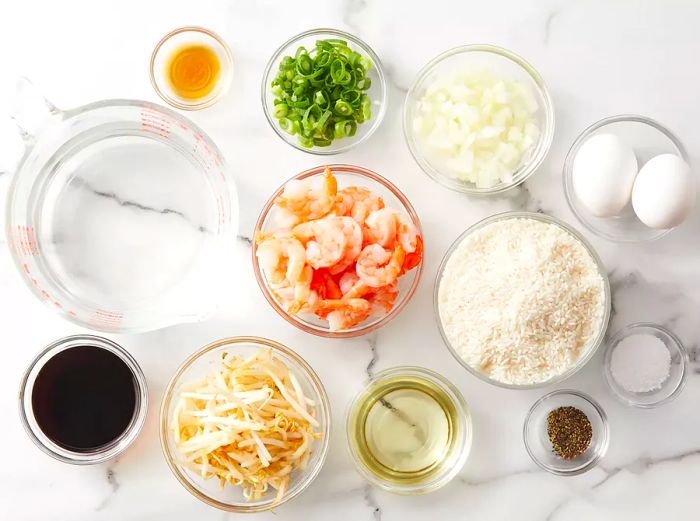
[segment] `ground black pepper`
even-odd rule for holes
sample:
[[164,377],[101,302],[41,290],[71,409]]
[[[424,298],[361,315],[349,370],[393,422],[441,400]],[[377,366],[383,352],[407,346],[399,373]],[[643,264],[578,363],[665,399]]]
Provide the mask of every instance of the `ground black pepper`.
[[571,406],[564,406],[550,411],[547,417],[547,433],[555,454],[563,459],[568,460],[573,459],[585,452],[589,446],[592,438],[592,429],[591,424],[587,416],[580,410]]

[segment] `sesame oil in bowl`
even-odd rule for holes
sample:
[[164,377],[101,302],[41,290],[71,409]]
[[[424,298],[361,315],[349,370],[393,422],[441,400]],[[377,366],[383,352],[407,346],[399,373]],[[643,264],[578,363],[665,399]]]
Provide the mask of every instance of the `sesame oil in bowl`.
[[472,437],[470,412],[462,396],[452,384],[436,373],[417,367],[398,367],[383,371],[369,380],[350,406],[347,419],[347,437],[350,451],[357,469],[368,481],[385,490],[400,494],[420,494],[433,491],[448,483],[459,471],[468,457]]

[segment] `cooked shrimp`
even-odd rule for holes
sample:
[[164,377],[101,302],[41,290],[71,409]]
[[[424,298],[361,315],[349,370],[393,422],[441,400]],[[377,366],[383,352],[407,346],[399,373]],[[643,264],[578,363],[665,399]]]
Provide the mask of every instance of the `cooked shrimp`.
[[296,239],[281,232],[270,235],[258,237],[258,244],[256,254],[260,266],[269,281],[275,284],[279,284],[286,280],[293,284],[299,279],[306,264],[306,252],[303,244]]
[[385,248],[392,248],[396,239],[397,229],[397,220],[395,212],[391,209],[385,208],[373,211],[367,216],[365,221],[364,238],[366,244],[376,243]]
[[326,218],[305,222],[294,227],[292,231],[295,237],[302,241],[305,245],[306,261],[315,269],[333,266],[343,258],[346,252],[347,240],[344,230],[345,225],[342,217],[326,217]]
[[322,218],[329,213],[336,201],[337,187],[336,179],[328,167],[326,167],[324,175],[299,180],[295,179],[287,182],[281,195],[275,199],[275,204],[279,207],[290,212],[303,221]]
[[367,294],[371,292],[373,288],[370,287],[359,278],[355,270],[346,272],[340,277],[339,286],[343,299],[360,298],[364,298]]
[[355,326],[368,318],[371,312],[371,306],[367,300],[359,298],[352,299],[332,300],[323,300],[319,301],[316,307],[316,313],[323,318],[328,319],[330,331],[336,331],[342,329],[347,329]]
[[398,290],[395,282],[392,284],[378,288],[371,293],[366,297],[372,307],[372,311],[375,313],[388,313],[393,309],[396,299],[398,296]]
[[343,295],[348,294],[360,280],[355,271],[356,270],[347,271],[342,274],[339,280],[339,288]]
[[275,222],[280,228],[287,229],[291,228],[300,222],[300,218],[295,214],[288,210],[284,208],[277,208],[275,215]]
[[[351,216],[358,224],[363,225],[370,212],[384,208],[384,203],[382,198],[374,194],[366,188],[360,187],[350,186],[339,191],[340,197],[345,201],[344,206],[345,215]],[[353,203],[350,205],[350,200]]]
[[416,241],[416,247],[414,251],[406,255],[402,269],[402,273],[409,271],[414,268],[422,261],[423,255],[423,242],[422,237],[418,234]]
[[342,231],[346,239],[345,251],[343,257],[333,266],[329,268],[330,273],[334,275],[341,273],[351,266],[356,260],[362,250],[363,242],[363,236],[362,229],[358,223],[353,219],[349,217],[338,217]]
[[371,287],[377,288],[391,284],[397,279],[402,270],[405,258],[405,252],[400,244],[396,244],[393,251],[388,250],[377,244],[372,244],[365,247],[358,258],[356,266],[357,274],[361,280]]
[[291,314],[295,314],[302,310],[305,306],[308,306],[311,298],[311,284],[313,276],[313,269],[307,264],[302,271],[301,276],[293,283],[294,289],[294,299],[292,305],[288,310]]
[[420,235],[417,228],[408,215],[402,212],[394,211],[397,224],[397,237],[402,247],[406,253],[412,253],[416,251]]
[[337,190],[336,199],[333,206],[330,212],[331,213],[337,216],[350,216],[354,202],[352,195],[345,189]]
[[415,251],[419,234],[416,226],[406,214],[397,210],[384,208],[384,209],[374,211],[369,214],[365,222],[365,244],[377,243],[386,248],[392,248],[395,240],[398,240],[406,253],[411,253]]
[[299,277],[293,282],[285,279],[284,281],[278,284],[271,284],[271,291],[280,304],[291,314],[295,314],[301,311],[312,311],[318,299],[318,294],[312,290],[312,281],[314,273],[311,267],[306,265],[303,269]]

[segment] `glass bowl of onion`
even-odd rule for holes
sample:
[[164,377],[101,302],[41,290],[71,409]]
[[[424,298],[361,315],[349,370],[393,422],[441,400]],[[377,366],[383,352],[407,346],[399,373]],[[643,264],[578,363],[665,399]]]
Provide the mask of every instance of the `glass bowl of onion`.
[[459,47],[447,51],[430,61],[418,74],[405,99],[403,119],[404,133],[410,152],[423,171],[440,184],[453,190],[473,195],[488,195],[499,194],[525,181],[542,163],[552,143],[555,120],[552,100],[542,77],[526,60],[511,51],[492,45],[479,44]]
[[216,341],[197,351],[182,363],[166,388],[160,411],[160,441],[167,464],[179,482],[193,495],[208,505],[230,512],[251,513],[271,510],[301,494],[320,472],[328,451],[331,421],[329,400],[320,379],[307,362],[292,350],[274,341],[256,337],[234,337]]
[[281,139],[298,150],[318,155],[331,155],[346,151],[365,141],[376,131],[383,119],[387,106],[387,86],[382,64],[379,58],[369,45],[356,36],[336,29],[319,28],[306,31],[290,38],[275,51],[265,67],[261,87],[261,97],[264,113],[271,127]]
[[[388,180],[370,170],[352,165],[332,164],[309,169],[295,176],[274,192],[263,208],[256,224],[252,252],[252,259],[255,276],[264,296],[281,317],[305,332],[329,338],[349,338],[367,334],[388,323],[402,311],[416,291],[422,273],[423,239],[420,221],[416,212],[404,194]],[[348,239],[340,259],[327,249],[346,241],[324,223],[320,229],[314,229],[320,221],[343,221],[343,232]],[[288,211],[298,202],[304,208],[321,208],[312,219],[299,218]],[[301,257],[305,263],[302,270],[308,275],[290,277],[289,260]],[[293,199],[300,190],[304,193],[314,193],[313,200]],[[290,255],[293,247],[304,250]],[[323,208],[324,203],[333,203],[333,207]],[[308,236],[300,228],[312,231]],[[319,249],[324,258],[316,257]]]

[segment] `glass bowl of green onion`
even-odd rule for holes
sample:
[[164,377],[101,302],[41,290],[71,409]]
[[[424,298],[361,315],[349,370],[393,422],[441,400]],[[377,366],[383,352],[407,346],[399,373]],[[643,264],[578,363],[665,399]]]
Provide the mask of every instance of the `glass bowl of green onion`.
[[379,126],[385,114],[387,93],[385,76],[379,58],[369,46],[357,37],[339,30],[323,28],[306,31],[291,38],[277,49],[268,63],[263,76],[261,95],[264,112],[273,130],[287,143],[300,150],[319,155],[330,155],[346,151],[369,138]]

